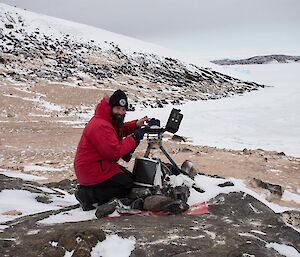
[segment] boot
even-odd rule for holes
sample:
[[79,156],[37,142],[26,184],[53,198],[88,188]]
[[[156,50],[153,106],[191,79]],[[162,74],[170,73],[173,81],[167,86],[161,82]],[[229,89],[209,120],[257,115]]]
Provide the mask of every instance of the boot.
[[108,215],[113,213],[119,205],[120,204],[118,199],[112,199],[112,200],[106,203],[102,204],[98,206],[95,214],[97,218],[102,218],[108,216]]
[[179,214],[189,209],[189,205],[181,200],[175,200],[170,203],[166,205],[162,208],[162,211],[168,214]]

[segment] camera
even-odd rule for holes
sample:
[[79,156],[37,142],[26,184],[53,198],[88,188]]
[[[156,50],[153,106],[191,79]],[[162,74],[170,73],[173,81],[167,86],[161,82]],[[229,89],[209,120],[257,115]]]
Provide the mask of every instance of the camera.
[[147,126],[145,129],[145,133],[150,134],[160,134],[165,132],[166,131],[174,134],[175,133],[179,130],[179,127],[181,122],[183,118],[183,114],[180,113],[181,110],[173,108],[170,114],[166,125],[164,128],[160,127],[160,120],[153,118],[148,121]]

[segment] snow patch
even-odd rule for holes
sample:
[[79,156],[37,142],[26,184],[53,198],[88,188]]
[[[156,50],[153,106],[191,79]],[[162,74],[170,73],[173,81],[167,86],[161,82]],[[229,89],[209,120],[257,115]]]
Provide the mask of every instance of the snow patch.
[[104,241],[100,242],[93,248],[92,249],[91,253],[91,257],[100,257],[98,256],[107,257],[129,257],[132,251],[133,251],[135,247],[135,243],[136,243],[134,238],[128,238],[130,239],[120,237],[117,235],[108,235]]
[[281,254],[287,257],[300,257],[300,254],[294,247],[283,244],[273,243],[274,242],[264,245],[268,248],[272,248],[274,249]]

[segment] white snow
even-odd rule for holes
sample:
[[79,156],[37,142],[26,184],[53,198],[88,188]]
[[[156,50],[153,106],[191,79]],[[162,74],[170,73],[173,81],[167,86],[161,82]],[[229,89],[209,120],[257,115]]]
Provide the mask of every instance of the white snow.
[[189,102],[180,106],[168,106],[162,109],[145,109],[127,113],[127,120],[146,115],[160,119],[162,125],[166,124],[170,112],[173,107],[181,110],[184,116],[177,134],[190,137],[195,145],[203,145],[214,146],[222,148],[239,149],[247,148],[252,149],[260,148],[266,150],[273,150],[297,157],[300,156],[300,73],[300,63],[291,63],[289,64],[245,65],[226,69],[234,69],[242,75],[243,72],[250,74],[253,81],[262,83],[271,86],[263,89],[245,94],[241,96],[237,95],[232,97],[216,100]]
[[20,178],[24,180],[33,181],[35,181],[47,179],[47,178],[42,176],[38,176],[27,174],[22,173],[18,172],[9,171],[1,169],[0,170],[0,174],[2,174],[6,176],[16,178]]
[[57,209],[59,208],[53,205],[41,203],[36,201],[35,198],[38,194],[34,194],[29,192],[30,191],[22,190],[2,190],[0,194],[0,221],[3,222],[13,219],[10,215],[6,215],[3,213],[14,210],[15,210],[22,213],[16,217],[21,216],[22,216],[40,212],[52,210],[50,209]]
[[133,239],[129,239],[120,237],[117,235],[108,235],[104,241],[100,242],[93,248],[91,253],[91,257],[126,257],[130,256],[131,253],[135,246],[135,240]]
[[251,232],[262,235],[266,235],[267,234],[261,231],[255,230],[251,230]]
[[4,225],[0,225],[0,233],[2,233],[5,229],[9,227],[10,226]]
[[300,194],[293,193],[287,190],[286,189],[283,193],[282,198],[283,200],[288,201],[293,201],[297,203],[300,203]]
[[[188,204],[191,205],[203,202],[207,202],[211,199],[222,193],[227,194],[233,192],[243,192],[252,196],[262,202],[276,213],[280,213],[289,210],[294,210],[294,209],[286,207],[281,206],[270,202],[266,200],[264,196],[257,193],[247,188],[243,181],[239,179],[231,178],[224,179],[222,178],[215,178],[202,175],[196,175],[194,179],[196,186],[197,186],[205,191],[204,193],[199,193],[194,189],[190,187],[190,195],[188,199]],[[190,179],[186,176],[181,174],[177,176],[170,176],[172,185],[176,186],[181,185],[191,186]],[[222,184],[226,182],[231,182],[235,185],[233,186],[219,187],[218,184]],[[293,199],[300,196],[296,194],[293,194]],[[255,210],[249,206],[255,213]],[[190,183],[186,183],[187,180]]]
[[300,254],[294,247],[283,244],[273,243],[269,243],[265,245],[267,246],[265,247],[269,248],[273,248],[274,249],[281,254],[287,257],[300,257]]
[[[63,194],[48,195],[52,202],[48,204],[38,202],[35,198],[40,195],[37,193],[32,193],[26,190],[19,190],[13,189],[15,190],[2,190],[0,193],[0,222],[4,222],[12,220],[19,217],[32,214],[51,210],[55,210],[59,209],[64,206],[68,206],[72,205],[77,204],[77,202],[74,196],[69,194],[66,192],[59,192]],[[57,192],[60,189],[56,189]]]
[[68,252],[70,251],[66,251],[64,257],[72,257],[72,256],[74,252],[74,250],[72,251]]
[[60,172],[65,170],[65,168],[54,168],[49,166],[43,165],[44,166],[40,165],[32,164],[26,164],[28,165],[24,165],[24,170],[25,172],[34,171],[39,171],[56,172]]
[[95,210],[94,210],[83,212],[81,208],[78,208],[76,209],[60,213],[56,215],[51,215],[51,216],[40,221],[37,223],[46,224],[53,224],[69,222],[73,222],[84,221],[89,220],[96,219],[95,212]]

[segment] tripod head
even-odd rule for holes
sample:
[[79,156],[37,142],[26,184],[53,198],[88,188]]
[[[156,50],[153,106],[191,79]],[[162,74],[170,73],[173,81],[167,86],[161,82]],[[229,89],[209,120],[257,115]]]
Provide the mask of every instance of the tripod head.
[[165,127],[160,127],[160,120],[156,119],[152,119],[148,122],[147,126],[148,125],[145,129],[145,133],[148,134],[162,134],[166,131],[167,131],[174,134],[175,133],[178,131],[181,121],[183,117],[183,114],[180,113],[181,110],[173,108],[169,116],[167,123]]

